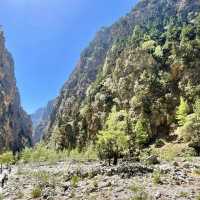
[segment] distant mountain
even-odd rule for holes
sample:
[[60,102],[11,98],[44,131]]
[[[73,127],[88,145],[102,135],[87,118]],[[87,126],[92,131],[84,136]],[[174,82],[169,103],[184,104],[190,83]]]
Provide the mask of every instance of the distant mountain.
[[42,140],[43,136],[46,134],[50,119],[50,116],[53,110],[54,106],[54,104],[55,100],[51,100],[53,101],[49,101],[46,107],[38,109],[36,112],[31,115],[31,117],[33,124],[33,143],[35,144]]
[[11,55],[8,51],[5,46],[5,39],[2,31],[0,31],[0,152],[4,150],[10,149],[14,151],[20,151],[23,147],[32,145],[32,125],[30,117],[26,113],[21,106],[20,102],[20,98],[18,90],[16,83],[14,72],[14,62]]

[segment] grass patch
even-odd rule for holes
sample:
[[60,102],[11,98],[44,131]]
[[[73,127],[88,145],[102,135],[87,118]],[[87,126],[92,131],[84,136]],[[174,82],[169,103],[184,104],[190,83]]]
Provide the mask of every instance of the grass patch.
[[14,157],[12,152],[8,151],[3,153],[0,155],[0,164],[10,164],[15,163],[15,157]]
[[193,170],[192,173],[194,176],[200,176],[200,168],[197,168]]
[[200,194],[197,195],[195,200],[200,200]]
[[42,190],[40,186],[36,186],[32,189],[31,194],[32,199],[33,198],[37,198],[41,197],[42,193]]
[[129,200],[150,200],[151,198],[146,191],[145,192],[144,186],[141,185],[136,183],[134,183],[130,186],[130,190],[134,193],[134,196]]
[[152,175],[152,182],[155,184],[162,184],[161,176],[161,172],[159,171],[155,171]]
[[77,176],[72,176],[71,181],[71,186],[74,188],[76,188],[78,185],[80,178]]
[[187,192],[181,191],[179,196],[182,198],[187,198],[189,194]]
[[169,143],[167,144],[161,148],[157,149],[159,148],[152,148],[152,153],[156,154],[161,160],[165,160],[170,161],[174,160],[175,158],[181,155],[183,151],[186,147],[186,144],[175,144]]

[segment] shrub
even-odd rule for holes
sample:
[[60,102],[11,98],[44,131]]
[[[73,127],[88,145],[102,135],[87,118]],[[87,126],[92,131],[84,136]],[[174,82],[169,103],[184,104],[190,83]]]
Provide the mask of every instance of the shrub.
[[187,198],[189,195],[187,192],[181,191],[179,196],[185,198]]
[[134,197],[131,198],[131,200],[146,200],[150,199],[150,197],[146,192],[144,189],[144,187],[138,184],[134,183],[134,184],[130,186],[130,190],[134,193]]
[[136,142],[137,142],[139,146],[143,146],[148,143],[149,139],[150,132],[151,132],[148,121],[146,119],[142,118],[138,119],[138,120],[135,126],[136,138]]
[[50,173],[45,171],[35,171],[37,172],[33,172],[32,175],[33,177],[37,179],[37,182],[39,182],[45,185],[50,183]]
[[96,149],[94,145],[87,145],[89,146],[81,151],[77,148],[70,151],[69,152],[69,158],[80,161],[89,160],[97,160],[97,153]]
[[187,119],[187,116],[189,112],[189,107],[186,101],[181,97],[180,102],[180,104],[177,109],[176,114],[176,118],[178,121],[179,126],[183,126],[185,123]]
[[42,190],[40,186],[36,186],[32,189],[31,194],[32,199],[33,198],[37,198],[41,197],[42,193]]
[[74,188],[78,186],[79,178],[78,176],[72,176],[71,181],[71,186]]
[[162,183],[161,178],[161,173],[159,171],[155,171],[152,175],[152,180],[154,184],[161,184]]
[[176,132],[179,136],[182,140],[183,139],[184,142],[188,142],[191,141],[193,129],[193,127],[195,119],[195,115],[193,114],[189,115],[188,115],[185,122],[183,126],[179,127]]
[[169,144],[171,143],[167,144],[163,147],[158,149],[152,149],[152,153],[158,155],[161,160],[165,160],[170,161],[174,160],[175,158],[181,155],[183,151],[187,146],[187,144]]
[[20,159],[24,162],[26,163],[31,162],[42,162],[46,161],[52,164],[60,160],[63,160],[67,158],[68,156],[68,152],[66,151],[56,151],[55,149],[49,148],[43,144],[39,144],[32,148],[26,148],[21,152]]
[[0,155],[0,163],[3,164],[10,164],[14,162],[14,160],[15,160],[12,152],[8,151],[9,152],[6,152]]

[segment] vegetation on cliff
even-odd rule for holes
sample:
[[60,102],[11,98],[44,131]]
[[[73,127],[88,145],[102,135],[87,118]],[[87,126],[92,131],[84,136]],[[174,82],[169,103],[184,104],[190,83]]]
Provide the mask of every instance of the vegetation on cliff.
[[154,1],[143,0],[127,16],[122,18],[111,27],[102,29],[81,56],[80,62],[62,89],[51,116],[49,131],[45,138],[50,138],[50,144],[58,150],[78,148],[80,151],[92,143],[98,147],[100,157],[105,157],[109,158],[124,155],[132,155],[136,151],[160,142],[164,145],[172,141],[185,143],[187,149],[194,149],[197,154],[199,153],[199,117],[198,119],[200,81],[199,60],[198,56],[200,52],[200,17],[199,13],[200,7],[199,1],[181,1],[171,0]]

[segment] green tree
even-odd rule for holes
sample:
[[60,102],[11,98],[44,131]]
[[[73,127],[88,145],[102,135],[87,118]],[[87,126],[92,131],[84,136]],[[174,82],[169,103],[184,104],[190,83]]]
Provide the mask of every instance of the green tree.
[[139,118],[135,126],[136,137],[136,141],[139,147],[140,145],[140,147],[143,146],[148,143],[149,139],[150,132],[151,132],[149,124],[147,120],[141,117],[140,116],[140,120]]
[[200,99],[197,99],[195,102],[194,107],[194,111],[196,116],[200,121]]
[[137,25],[134,27],[134,29],[132,35],[131,40],[137,44],[135,45],[139,45],[142,40],[144,36],[144,33],[141,27]]
[[119,156],[128,151],[128,137],[125,132],[126,126],[126,113],[125,111],[121,111],[117,112],[115,107],[114,107],[107,120],[105,124],[105,128],[101,131],[99,133],[97,143],[97,148],[99,155],[100,159],[108,159],[109,163],[110,166],[111,162],[111,159],[114,159],[113,164],[116,165],[118,160]]
[[179,126],[183,126],[186,122],[187,118],[187,116],[189,113],[189,107],[187,103],[183,98],[182,96],[180,99],[180,104],[177,109],[176,114],[176,118],[178,121]]

